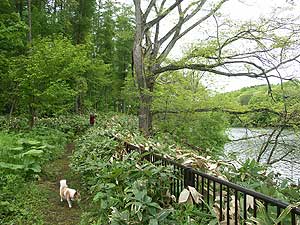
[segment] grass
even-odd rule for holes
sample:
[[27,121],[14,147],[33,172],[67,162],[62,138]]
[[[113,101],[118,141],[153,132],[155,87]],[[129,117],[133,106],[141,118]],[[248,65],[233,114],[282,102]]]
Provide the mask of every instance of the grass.
[[60,202],[59,189],[59,180],[66,179],[69,186],[77,190],[80,190],[80,180],[77,174],[75,174],[70,170],[69,165],[69,158],[71,155],[74,148],[74,144],[67,144],[65,152],[60,158],[56,160],[44,167],[44,173],[41,179],[38,183],[39,190],[44,190],[47,194],[48,203],[45,208],[44,206],[41,210],[44,220],[44,224],[61,224],[59,225],[67,224],[65,225],[79,224],[81,215],[83,211],[83,207],[85,200],[85,193],[81,193],[83,199],[82,203],[73,202],[71,210],[66,202]]
[[59,190],[59,179],[67,179],[69,186],[78,190],[80,190],[80,180],[79,176],[71,171],[69,167],[69,158],[71,155],[74,148],[74,144],[68,144],[64,153],[57,159],[45,165],[43,168],[41,176],[37,176],[36,181],[15,183],[16,179],[12,179],[11,184],[8,184],[6,188],[12,190],[16,184],[18,192],[13,200],[8,203],[9,210],[12,211],[10,215],[0,219],[0,224],[26,224],[65,225],[79,224],[82,212],[84,207],[83,206],[86,202],[86,193],[81,193],[83,201],[79,204],[74,201],[73,206],[70,210],[66,201],[62,202],[60,201]]

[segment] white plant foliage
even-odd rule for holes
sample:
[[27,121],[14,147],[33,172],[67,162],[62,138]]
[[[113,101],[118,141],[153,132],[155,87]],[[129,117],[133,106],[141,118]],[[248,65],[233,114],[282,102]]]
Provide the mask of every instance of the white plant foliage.
[[201,203],[202,200],[203,202],[202,196],[194,187],[188,186],[186,190],[186,188],[181,191],[178,201],[179,204],[183,203],[187,203],[192,204],[195,202],[197,204]]
[[254,209],[254,197],[253,197],[249,195],[247,195],[246,200],[246,210],[248,210],[250,208]]
[[194,187],[188,186],[188,190],[189,190],[192,196],[195,203],[198,204],[202,202],[203,202],[203,198],[201,197],[203,197]]
[[180,194],[178,201],[179,204],[185,203],[189,203],[193,204],[192,196],[191,195],[189,190],[185,189],[184,188]]

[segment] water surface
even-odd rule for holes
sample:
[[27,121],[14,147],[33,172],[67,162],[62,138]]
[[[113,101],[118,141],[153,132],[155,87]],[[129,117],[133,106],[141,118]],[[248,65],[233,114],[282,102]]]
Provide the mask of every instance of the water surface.
[[[273,131],[270,129],[251,129],[251,130],[244,128],[232,128],[227,131],[231,141],[225,145],[225,153],[228,155],[236,155],[238,161],[243,162],[248,158],[253,159],[257,159],[260,150],[263,144],[268,140],[268,135]],[[297,184],[300,179],[300,151],[298,146],[300,146],[300,142],[299,138],[296,134],[291,131],[284,131],[278,139],[278,144],[276,150],[272,159],[277,159],[281,157],[288,152],[292,147],[293,153],[288,155],[285,159],[275,163],[271,165],[271,170],[279,174],[279,178],[288,178]],[[262,157],[261,162],[265,163],[267,162],[268,154],[267,154]],[[272,143],[268,148],[267,153],[269,153],[273,145]],[[238,140],[240,141],[233,141]]]

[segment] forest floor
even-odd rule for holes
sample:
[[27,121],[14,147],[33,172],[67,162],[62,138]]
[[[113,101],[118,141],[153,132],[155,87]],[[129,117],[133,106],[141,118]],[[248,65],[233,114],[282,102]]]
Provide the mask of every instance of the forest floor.
[[[46,206],[41,209],[44,219],[44,224],[51,225],[72,225],[79,224],[81,215],[83,211],[82,206],[84,204],[84,200],[79,203],[77,202],[72,202],[72,208],[69,208],[66,201],[61,202],[59,192],[59,181],[66,178],[68,187],[80,190],[80,176],[72,171],[69,166],[70,158],[75,147],[74,143],[70,143],[66,145],[65,150],[61,157],[46,165],[44,169],[45,173],[41,178],[38,184],[38,188],[42,189],[45,194],[48,201]],[[80,191],[82,199],[84,195]]]

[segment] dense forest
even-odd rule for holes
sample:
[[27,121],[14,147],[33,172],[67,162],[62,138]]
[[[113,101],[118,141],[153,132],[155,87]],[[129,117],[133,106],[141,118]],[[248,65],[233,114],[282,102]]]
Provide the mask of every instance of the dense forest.
[[[1,1],[1,110],[2,114],[18,115],[23,114],[28,116],[33,124],[35,117],[53,116],[73,112],[79,113],[90,110],[112,110],[118,105],[113,103],[119,102],[118,107],[123,101],[121,94],[121,88],[131,67],[131,51],[133,39],[133,24],[132,11],[127,7],[120,5],[116,5],[111,1],[101,4],[94,1],[31,1],[6,1]],[[30,2],[31,7],[27,6]]]
[[[206,205],[207,211],[200,213],[196,207],[172,203],[168,188],[172,172],[169,167],[154,166],[150,163],[141,166],[142,156],[133,152],[125,156],[121,146],[112,136],[148,148],[152,146],[155,152],[176,159],[181,163],[190,162],[203,171],[291,203],[300,202],[299,188],[288,179],[278,179],[278,174],[269,171],[271,165],[294,157],[299,158],[299,149],[297,141],[300,129],[299,48],[299,17],[285,13],[296,7],[294,2],[285,1],[286,7],[275,10],[273,14],[253,21],[238,22],[227,19],[220,11],[227,0],[191,1],[185,5],[183,0],[166,1],[155,0],[147,1],[135,0],[131,2],[108,0],[0,0],[0,224],[116,224],[182,224],[219,224],[218,212],[213,205]],[[266,129],[264,142],[256,149],[257,157],[244,160],[239,167],[232,166],[224,151],[224,145],[229,142],[228,131],[233,127],[242,127],[248,129]],[[232,78],[241,77],[264,80],[266,84],[247,87],[234,91],[221,93],[208,88],[205,79],[213,75],[217,79],[223,76]],[[58,179],[66,178],[82,191],[83,200],[71,211],[59,204],[59,198],[55,193]],[[198,40],[186,46],[179,57],[172,57],[172,52],[181,39],[195,31],[198,27],[208,30],[202,32]],[[295,142],[287,143],[285,139],[287,132],[292,132]],[[89,114],[97,115],[95,126],[89,125]],[[273,224],[261,214],[263,224]],[[60,218],[51,217],[50,210],[57,212]],[[169,20],[176,21],[172,23],[163,23]]]

